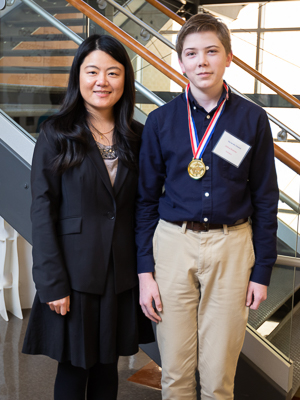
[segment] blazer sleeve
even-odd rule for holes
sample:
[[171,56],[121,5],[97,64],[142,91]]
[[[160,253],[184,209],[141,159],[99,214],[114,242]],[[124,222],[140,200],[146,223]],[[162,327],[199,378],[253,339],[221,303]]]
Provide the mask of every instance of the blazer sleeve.
[[31,176],[32,202],[31,211],[32,228],[33,250],[33,279],[35,283],[38,295],[41,302],[45,302],[54,301],[65,297],[70,294],[70,285],[69,280],[57,234],[57,224],[62,193],[61,188],[61,176],[53,172],[52,167],[53,161],[57,154],[57,150],[53,138],[49,134],[41,133],[37,141],[33,157]]

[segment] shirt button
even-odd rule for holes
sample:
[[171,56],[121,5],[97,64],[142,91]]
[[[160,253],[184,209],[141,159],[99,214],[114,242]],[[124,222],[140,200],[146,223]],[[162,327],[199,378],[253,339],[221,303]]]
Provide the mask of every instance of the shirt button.
[[209,166],[206,166],[206,170],[209,170]]
[[210,115],[207,115],[206,118],[209,119],[210,119]]
[[194,106],[193,109],[196,110],[196,106]]
[[204,222],[208,222],[208,218],[204,218]]
[[205,194],[206,197],[209,197],[209,193],[207,191]]
[[111,212],[107,212],[107,214],[106,214],[108,219],[113,220],[115,217],[113,213]]

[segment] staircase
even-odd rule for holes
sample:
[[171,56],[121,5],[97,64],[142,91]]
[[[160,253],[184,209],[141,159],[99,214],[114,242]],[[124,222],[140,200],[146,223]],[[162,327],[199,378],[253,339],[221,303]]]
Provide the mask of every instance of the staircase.
[[[0,64],[0,107],[8,116],[0,115],[0,125],[3,120],[11,130],[18,129],[17,124],[36,139],[42,121],[57,111],[64,95],[68,80],[69,69],[78,45],[19,0],[14,7],[1,18]],[[290,394],[280,391],[269,400],[287,399],[289,395],[294,394],[300,385],[300,352],[299,339],[300,309],[298,305],[300,286],[300,269],[278,263],[274,269],[267,301],[261,305],[259,311],[250,311],[249,324],[253,329],[259,330],[267,323],[278,324],[269,334],[263,334],[270,344],[271,349],[279,353],[288,364],[292,360],[294,364],[294,381]],[[68,27],[83,39],[92,33],[103,32],[103,29],[97,26],[76,9],[63,0],[50,1],[38,0],[35,2]],[[24,175],[20,173],[7,183],[4,192],[8,192],[12,184],[19,189],[17,198],[24,199],[26,194],[25,208],[22,214],[27,215],[30,203],[24,182],[29,180],[30,162],[23,162],[18,159],[18,150],[10,152],[2,148],[0,134],[0,155],[3,159],[0,163],[0,185],[5,179],[6,164],[14,165],[12,170],[23,171]],[[135,38],[148,47],[153,46],[153,38],[143,32],[139,26],[108,5],[101,11],[96,0],[88,2],[112,20]],[[158,31],[168,23],[167,17],[142,0],[131,0],[126,3],[131,11]],[[279,95],[270,94],[266,96],[252,95],[253,100],[259,100],[263,106],[279,105],[287,106],[279,100]],[[296,252],[283,241],[278,241],[279,254],[294,257]],[[21,202],[5,209],[17,225],[20,216],[14,217],[14,210],[22,208]],[[161,89],[157,94],[167,102],[178,93]],[[137,70],[139,70],[136,54],[130,49],[129,53]],[[22,229],[29,229],[30,223],[26,219],[19,232],[30,239]],[[148,102],[143,95],[137,93],[137,103],[144,104]],[[0,195],[0,212],[3,212],[4,206]],[[179,3],[174,0],[173,5],[175,10]],[[262,400],[257,397],[250,397],[254,400]],[[292,336],[292,343],[288,341]]]

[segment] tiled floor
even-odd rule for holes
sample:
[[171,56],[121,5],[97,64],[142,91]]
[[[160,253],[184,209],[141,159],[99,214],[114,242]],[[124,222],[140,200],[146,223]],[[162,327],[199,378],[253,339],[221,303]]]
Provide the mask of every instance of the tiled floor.
[[[24,310],[24,320],[21,320],[9,314],[10,322],[5,322],[0,316],[0,400],[53,400],[53,387],[56,370],[56,362],[45,356],[34,356],[22,355],[21,350],[29,315],[29,310]],[[159,373],[157,365],[141,350],[137,355],[129,357],[121,357],[119,363],[119,391],[118,400],[161,400],[161,394],[160,390],[145,385],[151,385],[155,387],[159,386]],[[300,391],[299,391],[293,400],[300,400]],[[135,382],[140,382],[146,384],[142,385]]]
[[[9,317],[9,322],[5,322],[0,316],[0,400],[53,400],[53,387],[56,370],[56,362],[44,356],[29,356],[21,353],[21,349],[29,315],[29,310],[24,310],[24,320],[20,320],[10,314]],[[160,390],[142,385],[126,380],[151,361],[145,353],[141,351],[137,355],[129,357],[121,357],[119,363],[119,391],[118,400],[161,400],[161,395]]]

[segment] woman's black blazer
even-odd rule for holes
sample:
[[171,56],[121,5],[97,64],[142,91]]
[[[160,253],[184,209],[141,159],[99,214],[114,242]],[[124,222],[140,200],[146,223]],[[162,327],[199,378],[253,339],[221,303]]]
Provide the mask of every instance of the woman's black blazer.
[[[128,168],[119,160],[117,174],[114,186],[112,187],[106,167],[92,136],[89,137],[90,145],[86,156],[80,165],[69,169],[61,175],[55,174],[52,169],[53,161],[58,153],[53,136],[41,133],[37,141],[33,157],[31,178],[32,192],[32,203],[31,212],[33,235],[33,277],[41,303],[63,298],[70,294],[71,289],[87,293],[100,294],[104,292],[106,276],[110,257],[113,256],[116,294],[131,288],[138,284],[136,268],[136,251],[134,233],[134,212],[136,196],[138,173]],[[134,121],[133,128],[137,134],[141,134],[142,125]]]

